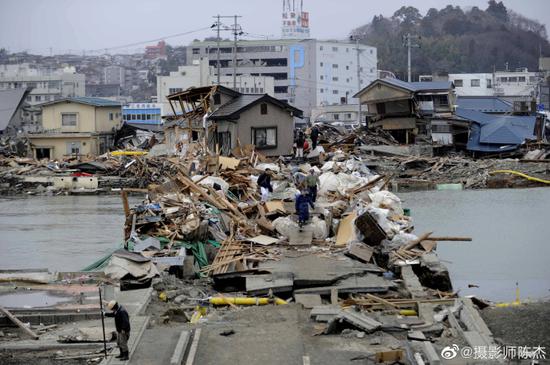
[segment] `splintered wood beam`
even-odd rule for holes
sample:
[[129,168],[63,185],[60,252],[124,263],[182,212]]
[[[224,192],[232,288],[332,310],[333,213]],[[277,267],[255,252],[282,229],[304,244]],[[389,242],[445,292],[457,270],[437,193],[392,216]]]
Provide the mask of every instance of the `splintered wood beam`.
[[429,239],[429,240],[434,241],[461,241],[468,242],[474,240],[470,237],[456,237],[448,236],[438,237],[434,237],[430,236]]
[[39,339],[39,336],[31,330],[24,325],[26,324],[23,323],[10,312],[6,309],[4,307],[0,306],[0,312],[1,312],[7,317],[16,325],[20,328],[27,334],[34,339],[37,340]]

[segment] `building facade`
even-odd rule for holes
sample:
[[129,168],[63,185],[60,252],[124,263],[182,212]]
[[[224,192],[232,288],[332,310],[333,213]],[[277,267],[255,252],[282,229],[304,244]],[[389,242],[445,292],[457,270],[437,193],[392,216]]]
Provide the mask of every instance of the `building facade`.
[[31,64],[14,64],[0,65],[0,90],[20,88],[30,88],[32,89],[26,100],[30,105],[35,105],[56,100],[65,97],[80,97],[85,95],[85,75],[76,73],[75,67],[68,67],[57,69],[34,68]]
[[[206,57],[194,60],[192,65],[178,67],[178,71],[171,72],[169,76],[157,76],[157,101],[163,105],[163,110],[169,112],[170,110],[168,101],[166,97],[171,94],[185,90],[191,87],[211,86],[217,83],[217,78],[215,74],[214,67],[209,66],[209,58]],[[274,80],[273,76],[263,76],[239,75],[236,79],[236,91],[249,94],[264,94],[275,95]],[[220,77],[220,85],[233,89],[233,76],[227,76],[225,75]]]
[[77,98],[67,98],[43,104],[42,109],[43,119],[42,117],[43,130],[38,133],[29,133],[28,137],[31,142],[33,156],[38,159],[48,158],[58,160],[69,157],[78,157],[82,155],[97,155],[107,152],[113,144],[114,131],[119,127],[121,120],[121,105],[117,102],[105,99],[82,97]]
[[[220,42],[220,75],[225,76],[232,76],[236,65],[236,75],[269,76],[274,78],[274,96],[302,110],[306,121],[310,118],[312,109],[320,105],[332,105],[346,103],[357,91],[375,80],[377,76],[377,53],[374,47],[359,45],[359,81],[357,77],[358,66],[356,45],[352,43],[306,39],[297,40],[289,39],[279,40],[239,41],[236,54],[237,64],[233,66],[233,43],[228,41]],[[191,43],[186,50],[188,63],[205,57],[209,57],[209,64],[215,68],[217,74],[217,42],[201,41]]]
[[520,69],[515,71],[497,71],[493,73],[453,74],[448,74],[448,80],[454,83],[457,96],[496,96],[513,103],[529,103],[534,99],[538,99],[540,78],[539,72],[530,72],[526,69]]
[[122,107],[122,120],[126,123],[141,128],[155,130],[160,130],[162,125],[163,105],[162,103],[130,103]]
[[165,41],[162,40],[157,43],[157,45],[148,46],[147,45],[145,49],[145,53],[144,57],[147,59],[165,59],[167,58],[166,51],[166,45]]

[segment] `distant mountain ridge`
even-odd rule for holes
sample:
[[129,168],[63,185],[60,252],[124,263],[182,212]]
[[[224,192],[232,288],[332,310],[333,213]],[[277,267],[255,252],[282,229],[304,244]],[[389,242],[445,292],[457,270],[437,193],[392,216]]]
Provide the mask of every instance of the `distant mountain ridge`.
[[407,49],[403,45],[403,36],[408,33],[421,36],[418,42],[422,47],[412,49],[412,71],[415,80],[420,74],[447,73],[491,72],[495,69],[500,70],[527,67],[531,71],[537,71],[539,55],[550,56],[550,47],[545,26],[534,20],[529,19],[505,7],[504,3],[491,0],[485,10],[475,7],[465,10],[457,6],[449,5],[440,10],[431,7],[424,17],[417,8],[403,6],[390,17],[374,16],[371,22],[352,31],[352,35],[357,36],[362,43],[377,47],[378,55],[379,69],[391,71],[404,78],[407,71]]

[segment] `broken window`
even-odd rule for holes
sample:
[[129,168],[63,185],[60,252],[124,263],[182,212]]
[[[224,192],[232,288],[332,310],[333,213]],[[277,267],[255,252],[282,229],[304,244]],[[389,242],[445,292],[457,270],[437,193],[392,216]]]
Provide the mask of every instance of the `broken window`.
[[277,127],[267,127],[265,128],[252,128],[252,143],[258,148],[277,148]]

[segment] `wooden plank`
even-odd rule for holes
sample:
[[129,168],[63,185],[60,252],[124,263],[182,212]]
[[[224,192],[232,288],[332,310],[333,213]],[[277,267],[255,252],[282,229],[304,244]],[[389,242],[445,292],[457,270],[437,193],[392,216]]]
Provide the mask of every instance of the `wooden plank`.
[[278,211],[284,213],[286,212],[283,201],[281,200],[274,200],[270,201],[266,201],[264,205],[267,213],[270,213]]
[[338,288],[331,288],[331,304],[334,305],[338,305]]
[[223,170],[229,169],[230,170],[234,170],[237,168],[241,161],[238,159],[229,157],[219,156],[218,160],[220,168]]
[[427,238],[434,232],[427,232],[418,237],[417,239],[412,241],[406,245],[399,249],[402,250],[408,250],[414,247],[422,241],[425,240],[429,239]]
[[433,240],[425,240],[420,242],[421,247],[427,252],[431,252],[433,249],[437,247],[437,242]]
[[34,339],[37,340],[39,339],[39,336],[31,330],[24,325],[26,324],[23,323],[18,319],[10,312],[6,309],[4,307],[0,306],[0,312],[1,312],[7,317],[16,325],[20,328],[27,334]]
[[335,246],[345,246],[349,242],[355,238],[353,222],[357,216],[356,212],[354,210],[353,212],[344,217],[340,222],[338,229]]
[[394,304],[384,299],[374,295],[368,293],[367,292],[366,297],[374,301],[387,306],[391,308],[397,308],[397,305]]
[[455,237],[451,236],[435,237],[431,236],[430,235],[429,240],[434,241],[463,241],[468,242],[474,240],[470,237]]
[[127,192],[125,190],[121,190],[121,197],[122,199],[125,216],[126,217],[128,217],[130,214],[130,210],[129,205]]
[[348,252],[347,251],[348,256],[352,256],[352,257],[357,259],[362,262],[367,263],[371,260],[373,254],[373,250],[370,246],[363,244],[353,244]]
[[252,238],[248,238],[247,241],[248,241],[262,245],[266,246],[267,245],[271,245],[278,242],[280,240],[279,239],[264,235],[260,235]]

